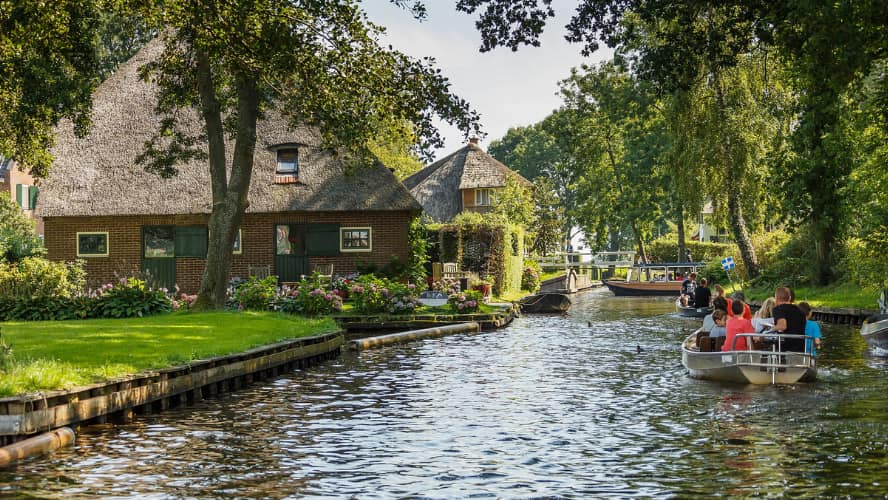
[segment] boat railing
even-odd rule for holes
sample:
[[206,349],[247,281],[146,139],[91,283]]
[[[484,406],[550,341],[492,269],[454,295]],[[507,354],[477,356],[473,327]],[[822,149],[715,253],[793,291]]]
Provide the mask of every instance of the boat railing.
[[[776,366],[785,367],[811,367],[814,363],[813,356],[808,346],[813,344],[814,338],[807,335],[767,333],[745,333],[734,336],[729,352],[737,356],[737,362],[752,366],[772,367]],[[747,338],[747,346],[753,345],[753,339],[771,339],[771,350],[759,349],[736,350],[736,345],[739,338]],[[804,347],[803,351],[787,350],[783,349],[784,340],[800,339],[804,340]],[[789,364],[789,360],[793,360],[793,364]]]

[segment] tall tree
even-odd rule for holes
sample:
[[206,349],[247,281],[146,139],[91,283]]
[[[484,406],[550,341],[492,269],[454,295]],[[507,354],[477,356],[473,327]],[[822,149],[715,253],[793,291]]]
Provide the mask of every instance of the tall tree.
[[[477,130],[477,117],[462,100],[449,93],[449,83],[428,60],[418,61],[376,43],[382,29],[368,22],[362,11],[351,0],[330,0],[322,2],[293,2],[285,0],[157,0],[150,2],[132,2],[130,7],[139,11],[150,26],[165,30],[166,49],[162,57],[144,69],[160,88],[157,111],[166,118],[141,158],[146,168],[165,176],[175,175],[177,162],[206,158],[212,182],[212,212],[209,219],[210,242],[198,297],[197,307],[218,307],[224,304],[233,242],[245,208],[253,165],[257,121],[266,112],[279,112],[295,123],[315,125],[321,130],[325,143],[341,152],[345,160],[359,165],[373,160],[367,145],[388,124],[404,121],[414,124],[421,148],[427,151],[443,142],[433,123],[436,115],[466,131]],[[187,136],[177,125],[182,109],[197,109],[203,124],[202,137]]]
[[45,175],[51,164],[51,157],[47,149],[53,145],[53,128],[61,118],[69,117],[74,121],[78,133],[82,134],[88,129],[91,95],[98,82],[98,61],[95,42],[95,34],[98,27],[98,1],[86,0],[61,0],[50,2],[31,0],[22,0],[14,2],[0,2],[0,110],[0,154],[15,158],[21,167],[40,177]]

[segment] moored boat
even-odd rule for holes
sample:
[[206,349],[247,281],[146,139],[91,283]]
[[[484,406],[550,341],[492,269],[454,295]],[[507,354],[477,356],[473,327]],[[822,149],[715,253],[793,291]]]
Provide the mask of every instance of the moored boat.
[[610,279],[603,282],[616,296],[678,296],[681,291],[681,280],[669,279],[673,273],[677,275],[678,270],[687,269],[694,271],[706,264],[702,262],[687,262],[685,263],[654,263],[638,264],[629,269],[625,279]]
[[882,356],[888,356],[888,314],[877,314],[866,319],[862,326],[860,331],[862,336],[874,354]]
[[712,313],[713,309],[712,307],[701,307],[685,306],[681,305],[680,299],[676,299],[676,308],[679,314],[684,317],[702,318]]
[[520,310],[524,313],[560,313],[565,312],[572,306],[572,301],[567,295],[559,293],[538,293],[538,294],[527,296],[519,300]]
[[689,375],[694,378],[718,381],[763,385],[768,384],[789,384],[816,380],[816,359],[808,352],[785,351],[780,348],[785,340],[803,337],[799,335],[769,334],[741,334],[736,337],[748,337],[751,342],[751,337],[762,336],[773,341],[771,349],[763,350],[720,351],[710,352],[701,349],[698,343],[699,330],[686,338],[682,345],[682,363],[689,371]]

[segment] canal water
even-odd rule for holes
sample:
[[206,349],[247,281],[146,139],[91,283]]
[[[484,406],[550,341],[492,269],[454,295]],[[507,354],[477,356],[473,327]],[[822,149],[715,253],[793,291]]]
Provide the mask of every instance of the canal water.
[[475,335],[460,335],[344,355],[339,359],[191,407],[140,417],[131,425],[90,427],[78,436],[77,446],[0,471],[0,495],[52,498],[95,497],[184,498],[255,497],[454,498],[477,497],[508,498],[692,497],[706,494],[822,497],[841,496],[886,496],[888,488],[888,362],[869,356],[856,329],[826,327],[817,383],[788,386],[740,386],[688,379],[680,361],[679,342],[696,327],[694,320],[676,317],[671,299],[617,298],[599,289],[581,296],[567,316],[524,316],[503,330]]

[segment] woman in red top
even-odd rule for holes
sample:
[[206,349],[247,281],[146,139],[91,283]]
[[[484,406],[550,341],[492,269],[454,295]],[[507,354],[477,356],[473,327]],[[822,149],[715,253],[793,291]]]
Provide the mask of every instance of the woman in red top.
[[[752,320],[752,315],[750,307],[745,303],[745,296],[743,292],[737,291],[732,295],[733,299],[729,298],[726,299],[728,303],[728,311],[729,317],[735,317],[732,306],[733,300],[743,303],[742,317],[748,320]],[[739,315],[741,313],[736,313]]]
[[[748,350],[748,337],[741,337],[737,338],[737,334],[756,333],[754,328],[750,320],[743,317],[744,305],[748,310],[748,306],[740,300],[735,298],[731,305],[733,315],[728,318],[726,329],[726,337],[725,342],[722,347],[722,351],[727,352],[733,350]],[[734,349],[730,349],[733,343]],[[736,343],[733,341],[736,337]]]

